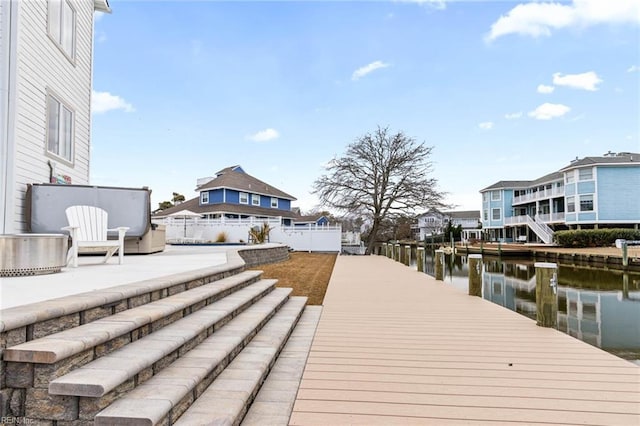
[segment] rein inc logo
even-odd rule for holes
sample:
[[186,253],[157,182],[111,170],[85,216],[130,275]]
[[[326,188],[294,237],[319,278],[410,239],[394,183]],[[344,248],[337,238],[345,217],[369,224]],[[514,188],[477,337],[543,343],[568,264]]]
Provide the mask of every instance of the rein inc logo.
[[31,419],[24,417],[19,417],[7,416],[5,417],[0,417],[0,426],[11,425],[33,425],[37,424],[35,419]]

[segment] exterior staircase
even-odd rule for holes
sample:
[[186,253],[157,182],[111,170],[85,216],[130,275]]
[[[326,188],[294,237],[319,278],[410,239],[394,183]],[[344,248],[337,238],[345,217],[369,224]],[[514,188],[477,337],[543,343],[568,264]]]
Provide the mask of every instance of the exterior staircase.
[[45,425],[186,425],[203,424],[238,425],[246,418],[247,424],[287,425],[320,312],[320,307],[305,308],[306,298],[291,296],[291,289],[275,288],[276,281],[263,279],[260,271],[245,271],[246,265],[288,255],[286,246],[245,253],[245,261],[236,255],[227,264],[155,280],[145,281],[4,310],[0,324],[2,351],[1,416],[5,419]]
[[526,220],[528,227],[546,244],[551,244],[553,241],[554,230],[547,225],[547,224],[542,221],[538,220],[537,215],[535,218],[531,218],[531,216],[527,215]]

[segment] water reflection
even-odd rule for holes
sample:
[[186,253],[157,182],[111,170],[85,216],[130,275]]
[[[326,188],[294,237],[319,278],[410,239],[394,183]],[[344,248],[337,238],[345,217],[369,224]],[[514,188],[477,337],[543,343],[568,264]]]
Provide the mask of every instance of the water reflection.
[[[575,265],[558,264],[557,301],[557,315],[555,328],[581,340],[624,358],[640,363],[640,273],[625,273],[621,271]],[[481,297],[533,319],[537,320],[536,289],[536,273],[533,260],[499,258],[483,256]],[[466,256],[457,256],[445,255],[444,264],[444,283],[451,285],[465,292],[469,292],[469,270]],[[425,273],[434,276],[434,258],[426,253]],[[478,289],[472,289],[477,295]]]

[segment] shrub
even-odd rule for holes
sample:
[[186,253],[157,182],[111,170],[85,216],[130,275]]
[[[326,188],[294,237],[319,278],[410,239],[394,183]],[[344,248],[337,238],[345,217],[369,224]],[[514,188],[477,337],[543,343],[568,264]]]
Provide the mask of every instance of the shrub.
[[220,232],[219,234],[218,232],[215,242],[218,243],[223,243],[227,241],[227,234],[224,232]]
[[600,229],[578,230],[556,231],[554,235],[554,239],[559,246],[566,247],[597,247],[610,246],[614,244],[616,239],[636,240],[640,240],[640,231],[632,229],[611,228],[613,229]]
[[264,223],[261,227],[254,227],[250,229],[249,234],[249,240],[257,244],[268,242],[270,232],[271,228],[268,223]]

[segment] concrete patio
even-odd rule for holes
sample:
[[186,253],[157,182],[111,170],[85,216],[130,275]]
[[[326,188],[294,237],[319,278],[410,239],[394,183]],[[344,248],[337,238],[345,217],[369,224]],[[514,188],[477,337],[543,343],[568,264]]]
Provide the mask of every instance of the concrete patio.
[[119,265],[116,257],[111,258],[107,264],[102,263],[103,256],[80,256],[78,268],[64,267],[61,272],[52,274],[20,277],[0,277],[0,309],[8,308],[90,291],[194,270],[226,263],[229,247],[203,246],[174,246],[168,245],[164,252],[147,255],[126,255],[123,265]]

